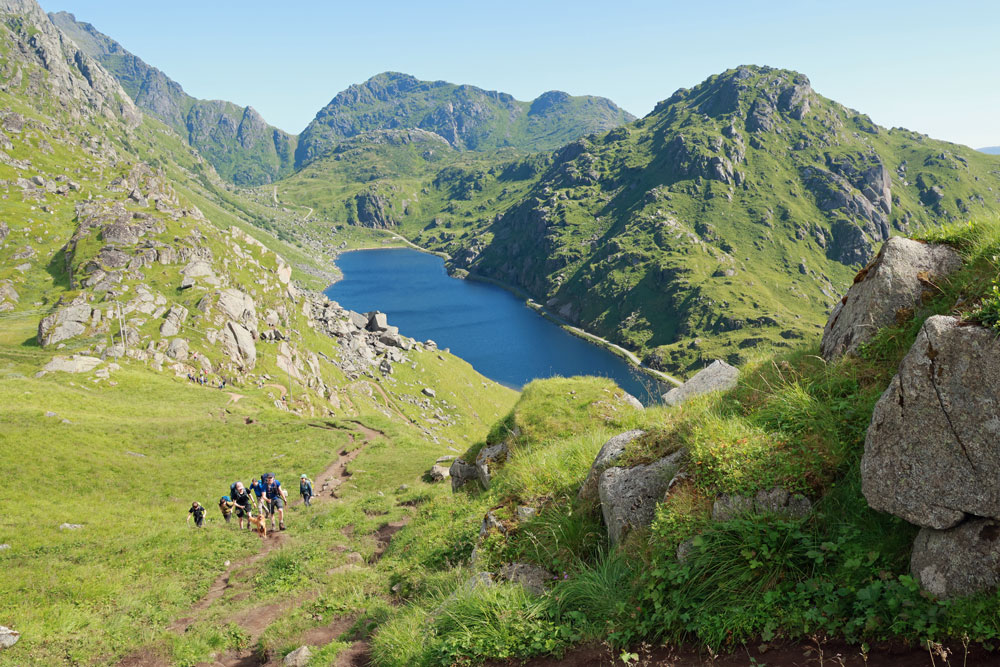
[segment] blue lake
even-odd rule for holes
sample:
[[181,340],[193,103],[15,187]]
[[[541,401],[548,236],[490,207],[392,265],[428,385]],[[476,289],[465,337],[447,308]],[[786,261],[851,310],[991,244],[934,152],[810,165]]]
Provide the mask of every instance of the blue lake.
[[556,376],[592,375],[608,377],[647,405],[664,390],[654,379],[633,369],[628,363],[610,352],[569,333],[538,314],[512,293],[491,284],[448,277],[442,258],[410,249],[378,249],[344,252],[336,262],[344,277],[324,292],[343,307],[359,312],[378,310],[386,313],[390,324],[399,327],[400,333],[421,340],[430,339],[471,363],[481,374],[503,384],[519,389],[532,379]]

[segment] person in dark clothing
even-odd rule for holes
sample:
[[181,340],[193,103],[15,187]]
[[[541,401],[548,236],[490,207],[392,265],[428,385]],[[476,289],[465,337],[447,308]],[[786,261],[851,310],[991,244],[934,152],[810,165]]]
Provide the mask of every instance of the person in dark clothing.
[[206,508],[196,501],[194,501],[189,511],[189,515],[186,522],[190,523],[191,518],[194,517],[196,527],[202,527],[205,518]]
[[[244,529],[244,519],[250,519],[252,508],[252,503],[250,493],[243,485],[243,483],[238,481],[231,488],[231,496],[235,506],[235,512],[239,522],[240,529]],[[249,521],[247,521],[247,528],[249,528]]]
[[300,495],[302,496],[304,504],[307,506],[311,506],[311,497],[314,495],[312,482],[305,473],[300,476]]
[[271,529],[274,530],[274,518],[277,513],[279,522],[279,530],[285,530],[283,519],[283,513],[284,507],[287,497],[287,492],[281,486],[280,482],[276,480],[273,473],[267,473],[264,479],[264,488],[268,509],[271,519]]

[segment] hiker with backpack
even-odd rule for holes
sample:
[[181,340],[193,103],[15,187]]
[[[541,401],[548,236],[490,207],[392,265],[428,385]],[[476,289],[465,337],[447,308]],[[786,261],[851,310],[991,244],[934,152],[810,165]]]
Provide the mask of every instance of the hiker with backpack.
[[287,499],[287,492],[275,478],[273,473],[267,473],[264,482],[264,490],[271,521],[271,529],[274,530],[274,518],[276,513],[278,514],[279,524],[279,530],[285,530],[283,519],[284,506]]
[[195,500],[189,510],[189,514],[187,518],[188,525],[193,515],[195,522],[195,527],[200,528],[203,526],[206,510],[207,509]]
[[235,503],[231,500],[230,496],[221,496],[219,503],[219,507],[225,522],[230,524],[231,518],[235,508]]
[[244,530],[244,519],[247,519],[247,528],[250,528],[249,519],[252,515],[252,510],[253,502],[250,491],[246,489],[241,481],[236,481],[231,486],[231,497],[235,507],[235,512],[239,522],[239,528]]
[[313,495],[313,486],[312,482],[305,473],[300,476],[300,494],[303,499],[304,505],[311,506],[311,498]]

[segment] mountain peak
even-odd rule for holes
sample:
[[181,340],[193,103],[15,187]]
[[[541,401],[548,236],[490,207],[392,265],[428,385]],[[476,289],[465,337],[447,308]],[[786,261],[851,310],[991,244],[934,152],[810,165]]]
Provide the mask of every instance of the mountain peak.
[[338,142],[375,130],[392,129],[421,129],[440,135],[455,149],[486,151],[509,147],[531,150],[552,149],[591,133],[608,130],[633,120],[632,116],[604,98],[585,96],[575,97],[560,91],[546,92],[533,102],[523,102],[506,93],[441,81],[424,81],[407,74],[389,71],[375,75],[363,83],[352,85],[339,93],[318,114],[301,135],[296,157],[296,166],[302,166],[327,153]]
[[768,125],[767,118],[777,111],[783,112],[800,121],[809,111],[811,101],[815,98],[808,77],[792,70],[753,65],[741,65],[710,77],[691,89],[679,89],[669,98],[657,104],[651,115],[667,114],[678,105],[711,117],[717,117],[734,114],[747,118],[751,126]]

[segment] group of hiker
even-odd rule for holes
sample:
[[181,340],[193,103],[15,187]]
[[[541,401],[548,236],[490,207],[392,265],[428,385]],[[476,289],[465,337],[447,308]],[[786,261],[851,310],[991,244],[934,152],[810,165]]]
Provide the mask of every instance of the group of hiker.
[[[250,528],[250,518],[255,515],[270,518],[271,531],[275,529],[275,520],[277,516],[278,530],[285,530],[284,511],[288,496],[287,491],[275,477],[273,473],[265,473],[258,478],[254,478],[247,488],[241,480],[231,484],[229,494],[221,497],[219,501],[219,508],[226,523],[230,523],[233,515],[237,516],[240,530]],[[202,527],[208,509],[196,500],[189,510],[187,519],[188,523],[193,519],[196,527]],[[311,499],[313,495],[313,482],[303,473],[300,477],[300,494],[306,506],[311,506]]]

